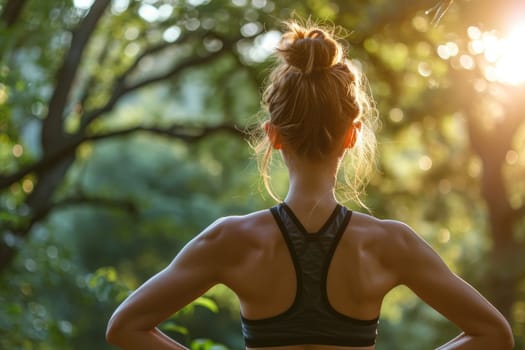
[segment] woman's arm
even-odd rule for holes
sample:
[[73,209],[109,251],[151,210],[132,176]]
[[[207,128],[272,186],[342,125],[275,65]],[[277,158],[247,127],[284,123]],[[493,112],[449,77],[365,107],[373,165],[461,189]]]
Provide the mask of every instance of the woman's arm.
[[[462,333],[456,337],[445,344],[436,349],[437,350],[467,349],[485,349],[489,346],[492,346],[493,349],[495,345],[489,345],[492,344],[497,344],[494,342],[487,345],[485,343],[486,341],[484,337],[477,337],[469,336],[464,333]],[[510,349],[514,346],[509,344],[510,348],[509,348],[504,345],[500,348],[499,345],[495,348],[500,349]]]
[[165,335],[156,327],[160,323],[201,295],[220,280],[220,273],[224,266],[224,250],[222,244],[222,224],[217,221],[184,247],[171,264],[151,278],[130,295],[116,310],[108,323],[106,337],[109,343],[126,350],[147,350],[152,349],[161,350],[188,349]]
[[496,349],[503,350],[512,349],[514,345],[513,335],[510,326],[501,313],[470,285],[453,273],[431,247],[407,226],[393,221],[393,227],[399,248],[395,265],[400,284],[405,284],[424,301],[462,329],[463,333],[438,349],[443,350],[457,349],[466,350],[471,349],[480,350],[484,349],[491,350]]

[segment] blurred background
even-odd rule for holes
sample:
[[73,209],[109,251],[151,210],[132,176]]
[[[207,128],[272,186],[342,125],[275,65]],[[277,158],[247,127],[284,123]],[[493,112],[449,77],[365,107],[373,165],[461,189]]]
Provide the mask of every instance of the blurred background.
[[[345,27],[344,39],[350,58],[367,75],[380,113],[378,172],[371,180],[365,201],[375,216],[406,221],[437,250],[453,270],[486,295],[512,323],[518,349],[525,349],[525,4],[522,0],[479,1],[388,0],[0,0],[0,349],[112,349],[104,341],[105,324],[118,303],[149,276],[165,266],[185,243],[219,216],[244,213],[274,205],[263,189],[244,131],[255,124],[260,110],[261,87],[272,64],[271,54],[282,29],[280,22],[295,15]],[[196,349],[242,349],[237,301],[226,288],[219,285],[161,326],[167,333]],[[422,303],[407,289],[400,286],[388,295],[383,306],[377,350],[432,349],[458,333],[458,329]],[[287,185],[282,168],[276,168],[273,176],[278,191],[282,196]]]

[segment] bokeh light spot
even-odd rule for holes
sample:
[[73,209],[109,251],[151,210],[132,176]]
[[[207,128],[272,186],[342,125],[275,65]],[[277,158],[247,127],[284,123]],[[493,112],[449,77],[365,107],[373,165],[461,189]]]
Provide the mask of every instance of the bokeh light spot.
[[392,122],[396,123],[400,123],[404,118],[404,112],[399,108],[392,108],[389,113],[389,117]]
[[13,156],[18,158],[22,156],[24,151],[23,146],[19,144],[15,144],[12,148],[12,152]]
[[431,169],[433,164],[432,160],[429,156],[425,155],[424,155],[420,157],[418,163],[420,169],[424,171],[427,171]]
[[507,164],[512,165],[518,164],[517,163],[519,159],[519,154],[514,150],[509,150],[506,154],[505,161],[506,159]]

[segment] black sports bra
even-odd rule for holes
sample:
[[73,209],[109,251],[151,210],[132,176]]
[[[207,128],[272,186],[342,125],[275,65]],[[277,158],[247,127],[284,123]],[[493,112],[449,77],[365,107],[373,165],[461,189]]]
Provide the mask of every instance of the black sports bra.
[[362,347],[374,345],[377,333],[378,318],[370,320],[362,320],[349,317],[335,310],[328,301],[326,281],[331,260],[338,242],[350,220],[352,212],[338,204],[327,221],[316,234],[308,233],[289,207],[284,202],[270,209],[284,237],[291,255],[296,273],[297,283],[297,290],[294,302],[289,309],[278,315],[269,318],[253,320],[247,319],[241,315],[242,330],[246,346],[251,347],[263,347],[311,344]]

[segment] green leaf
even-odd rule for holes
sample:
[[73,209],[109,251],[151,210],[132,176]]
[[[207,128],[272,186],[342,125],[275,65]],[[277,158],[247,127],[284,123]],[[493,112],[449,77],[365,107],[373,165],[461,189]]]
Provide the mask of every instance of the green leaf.
[[202,296],[201,296],[192,303],[192,304],[200,306],[205,308],[214,313],[218,313],[219,310],[217,304],[212,299]]
[[189,333],[187,328],[176,324],[175,322],[169,321],[163,324],[162,324],[160,328],[164,331],[168,331],[175,332],[185,335],[188,335]]

